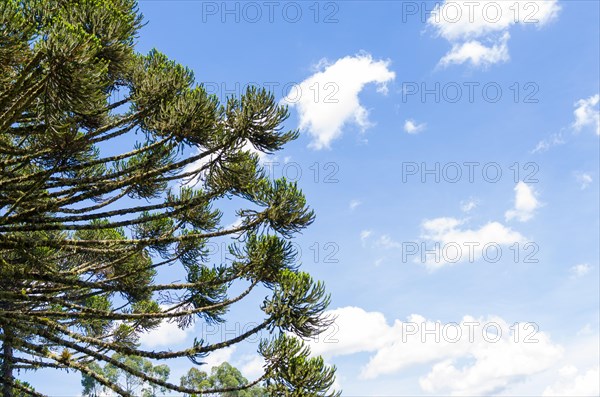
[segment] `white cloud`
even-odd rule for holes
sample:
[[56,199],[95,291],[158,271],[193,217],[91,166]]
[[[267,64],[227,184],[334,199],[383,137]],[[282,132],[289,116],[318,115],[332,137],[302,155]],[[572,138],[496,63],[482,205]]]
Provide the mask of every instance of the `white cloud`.
[[[514,383],[521,381],[526,377],[544,371],[553,365],[561,356],[562,348],[552,343],[546,334],[539,332],[535,335],[537,343],[525,343],[514,335],[509,325],[500,318],[476,319],[466,315],[459,324],[450,326],[439,322],[427,321],[421,326],[434,331],[437,323],[440,330],[448,329],[454,332],[447,341],[442,336],[437,344],[431,334],[428,339],[422,336],[406,337],[407,343],[396,342],[380,350],[369,362],[362,373],[365,378],[374,378],[380,375],[396,372],[411,365],[426,363],[434,363],[429,373],[419,379],[419,383],[424,392],[457,395],[487,395],[501,390]],[[500,326],[500,338],[488,331],[495,330],[496,324]],[[474,329],[472,342],[468,341],[469,329]],[[459,332],[462,338],[455,343],[451,342]],[[526,324],[521,323],[517,326],[521,332],[525,330]],[[481,324],[481,326],[469,325],[470,323]],[[460,360],[467,363],[459,364]]]
[[356,208],[362,204],[362,202],[354,199],[355,200],[351,200],[349,204],[349,209],[352,210],[356,209]]
[[499,62],[507,61],[509,57],[507,43],[510,36],[509,31],[514,24],[526,25],[543,26],[557,17],[560,7],[557,0],[535,0],[501,1],[487,0],[474,2],[469,1],[446,0],[435,6],[427,21],[428,25],[432,27],[439,36],[449,41],[452,45],[452,49],[440,60],[440,65],[445,66],[454,63],[461,64],[469,61],[475,66],[485,66]]
[[376,246],[386,249],[400,248],[401,244],[398,242],[393,240],[389,235],[385,234],[385,235],[380,236],[378,240],[375,242]]
[[[595,127],[595,133],[600,136],[600,110],[598,106],[600,102],[600,94],[596,94],[586,99],[580,99],[575,104],[576,108],[574,112],[575,120],[570,126],[575,132],[579,132],[585,127]],[[565,144],[565,138],[563,134],[564,127],[561,132],[553,134],[547,139],[541,140],[530,153],[543,152],[554,146]]]
[[[241,226],[242,226],[243,222],[244,219],[241,217],[236,217],[236,219],[231,223],[223,227],[223,230],[229,230],[237,228]],[[235,236],[240,236],[244,233],[243,231],[239,231],[239,232],[232,234]]]
[[[200,170],[208,164],[211,160],[215,158],[214,154],[195,161],[195,162],[189,164],[184,167],[183,173],[195,172]],[[197,185],[202,183],[206,174],[206,170],[203,171],[193,178],[189,177],[181,182],[181,186],[191,188]],[[198,155],[203,151],[198,147],[191,157],[193,157]]]
[[422,238],[432,243],[427,245],[428,253],[425,257],[425,250],[421,249],[421,255],[414,260],[423,263],[430,271],[448,265],[466,261],[473,262],[483,258],[495,260],[499,254],[495,251],[497,247],[510,246],[516,243],[523,243],[527,239],[518,232],[497,222],[490,222],[477,229],[465,229],[460,227],[466,221],[448,217],[443,217],[424,221],[422,225]]
[[511,390],[512,395],[539,395],[550,396],[554,395],[575,396],[599,396],[598,389],[600,381],[597,369],[600,362],[600,337],[597,326],[592,327],[588,324],[580,330],[564,346],[564,354],[562,359],[557,362],[555,366],[535,380],[536,388],[531,390],[527,393]]
[[424,221],[423,224],[424,229],[430,232],[433,232],[435,237],[430,235],[426,238],[435,239],[439,239],[440,235],[445,234],[450,231],[455,229],[458,226],[464,222],[464,221],[449,217],[441,217],[428,220]]
[[370,230],[363,230],[362,232],[361,230],[360,237],[361,241],[363,244],[363,245],[365,244],[367,239],[372,235],[372,231]]
[[370,352],[378,350],[394,339],[394,334],[386,322],[385,316],[381,313],[377,312],[367,312],[361,308],[349,306],[328,311],[327,315],[335,318],[334,322],[330,328],[322,333],[314,340],[309,341],[312,354],[328,357],[347,355],[362,352]]
[[377,258],[379,259],[375,260],[374,265],[376,267],[380,266],[383,262],[386,259],[384,258]]
[[187,338],[194,330],[194,326],[184,329],[180,329],[176,323],[163,320],[158,327],[146,333],[142,333],[139,340],[142,344],[152,348],[162,346],[169,346],[178,344],[184,342]]
[[551,135],[548,139],[541,140],[531,152],[533,154],[539,152],[544,152],[554,146],[561,145],[565,143],[562,133],[556,133]]
[[461,201],[460,204],[461,211],[467,213],[476,208],[478,204],[478,200],[473,198],[468,199],[470,200],[465,201]]
[[559,372],[559,378],[554,385],[548,387],[543,391],[543,396],[596,396],[600,395],[600,365],[589,369],[581,375],[575,366],[569,365],[562,368]]
[[577,172],[576,174],[575,172],[575,177],[578,183],[579,183],[582,190],[586,189],[593,181],[593,180],[592,176],[588,173],[581,172]]
[[[523,380],[527,377],[545,370],[557,362],[563,350],[559,345],[553,344],[547,334],[534,330],[525,323],[517,323],[518,334],[513,333],[516,328],[500,317],[477,318],[465,315],[459,322],[445,323],[430,320],[415,314],[408,317],[406,321],[396,320],[390,325],[383,314],[378,312],[369,312],[357,307],[344,307],[327,312],[336,316],[335,323],[315,341],[310,342],[313,353],[327,357],[369,352],[374,353],[363,367],[360,376],[364,379],[373,379],[383,375],[398,373],[406,369],[422,365],[431,366],[429,371],[419,382],[423,390],[430,393],[483,395],[498,391]],[[528,341],[533,343],[525,343],[526,336]]]
[[536,199],[536,193],[533,188],[522,181],[519,181],[515,187],[515,202],[514,209],[506,210],[505,217],[508,222],[514,218],[521,222],[525,222],[531,219],[534,215],[535,210],[540,206],[540,202]]
[[582,263],[584,264],[579,264],[572,267],[570,269],[571,272],[573,277],[581,277],[587,274],[591,270],[591,266],[586,263]]
[[489,36],[493,33],[504,32],[513,25],[517,24],[543,26],[557,17],[560,7],[557,0],[517,0],[513,2],[500,2],[493,0],[486,0],[475,2],[455,0],[446,0],[441,4],[436,5],[427,22],[434,28],[440,36],[450,41],[465,40]]
[[368,116],[368,111],[360,103],[358,96],[366,84],[374,83],[378,84],[378,92],[387,93],[387,83],[395,78],[395,73],[389,69],[389,61],[375,60],[368,54],[360,54],[355,56],[349,56],[339,59],[333,65],[323,60],[317,67],[318,71],[295,87],[283,101],[298,110],[300,122],[299,128],[308,132],[312,139],[310,147],[318,150],[330,147],[332,141],[340,137],[344,126],[350,123],[354,123],[363,131],[371,126]]
[[587,126],[595,126],[595,131],[597,135],[600,135],[600,112],[597,108],[600,101],[600,95],[597,94],[587,99],[581,99],[574,105],[578,107],[574,110],[575,120],[573,124],[573,128],[578,131]]
[[586,335],[591,335],[593,332],[590,324],[588,323],[577,332],[577,336]]
[[410,134],[416,134],[422,132],[426,127],[426,123],[418,123],[415,120],[409,119],[404,122],[404,131]]
[[237,217],[234,222],[233,222],[225,227],[225,229],[231,229],[236,228],[242,225],[243,221],[243,220],[241,217]]
[[239,366],[240,370],[245,377],[251,381],[263,375],[264,371],[263,366],[264,368],[265,363],[264,359],[260,356],[256,355],[250,355],[242,358],[242,362]]
[[442,66],[447,66],[451,64],[460,64],[468,62],[477,67],[485,67],[496,63],[507,62],[510,58],[507,45],[510,35],[506,32],[498,42],[489,47],[476,40],[469,41],[463,43],[453,44],[452,49],[438,62]]
[[205,365],[206,370],[210,371],[211,368],[221,365],[222,363],[231,361],[231,358],[236,349],[236,346],[231,346],[229,347],[223,348],[212,352],[206,357],[201,360]]
[[[477,345],[465,352],[468,357],[474,359],[475,363],[459,366],[456,362],[461,356],[449,358],[434,365],[430,373],[420,379],[420,385],[427,392],[448,392],[452,395],[488,395],[496,392],[524,378],[541,372],[551,367],[560,357],[562,353],[562,348],[552,343],[547,335],[540,332],[535,335],[537,343],[524,343],[523,340],[515,342],[514,335],[509,335],[509,326],[504,324],[504,335],[497,343],[487,343],[481,339]],[[521,332],[527,330],[523,324],[519,324]]]

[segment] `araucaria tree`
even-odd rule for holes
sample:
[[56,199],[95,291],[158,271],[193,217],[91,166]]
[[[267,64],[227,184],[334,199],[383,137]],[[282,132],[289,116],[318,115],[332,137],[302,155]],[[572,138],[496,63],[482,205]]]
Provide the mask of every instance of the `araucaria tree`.
[[[15,378],[24,371],[45,368],[76,371],[124,397],[131,394],[93,368],[101,363],[167,391],[197,395],[223,393],[238,387],[197,390],[175,384],[138,369],[117,357],[138,357],[159,363],[185,356],[200,365],[204,356],[261,333],[258,353],[265,359],[264,375],[241,388],[262,384],[270,395],[328,396],[335,372],[318,357],[311,358],[301,339],[316,335],[331,321],[323,316],[329,300],[322,284],[296,268],[295,252],[289,240],[315,219],[301,191],[291,182],[267,178],[256,152],[271,153],[297,137],[297,131],[285,131],[282,125],[288,114],[267,91],[250,89],[239,98],[229,98],[222,104],[194,82],[193,72],[154,50],[146,55],[135,53],[134,41],[142,22],[134,0],[1,0],[0,11],[0,321],[2,396],[43,393],[43,384],[31,389]],[[196,322],[211,323],[224,321],[230,307],[250,295],[253,290],[269,292],[258,306],[263,313],[256,326],[235,337],[208,343],[201,333],[187,349],[143,350],[137,336],[171,320],[184,329]],[[207,249],[209,242],[229,236],[231,259],[216,262]],[[223,208],[235,206],[239,222],[226,228],[221,220]]]

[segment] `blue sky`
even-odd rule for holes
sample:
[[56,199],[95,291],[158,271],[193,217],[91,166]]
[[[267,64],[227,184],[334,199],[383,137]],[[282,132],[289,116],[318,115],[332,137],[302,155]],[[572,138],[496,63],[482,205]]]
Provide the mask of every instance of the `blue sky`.
[[[141,1],[139,6],[148,24],[142,29],[137,47],[143,54],[154,47],[195,72],[196,79],[222,98],[252,83],[272,89],[279,100],[290,105],[289,129],[301,128],[301,137],[278,154],[261,158],[274,177],[296,178],[317,214],[317,221],[297,239],[303,269],[327,284],[337,322],[312,348],[338,367],[338,384],[347,396],[448,395],[599,395],[599,174],[600,10],[598,1],[545,0],[452,2],[352,1],[245,2]],[[183,346],[201,333],[221,337],[259,319],[257,294],[231,314],[228,329],[207,329],[200,324],[186,333],[168,325],[142,339],[148,347],[164,348],[171,342]],[[252,379],[260,365],[254,353],[257,343],[248,343],[210,357],[209,364],[228,359]],[[80,394],[79,377],[70,374],[58,385],[54,373],[35,374],[45,384],[44,391],[56,395]],[[172,364],[174,381],[191,365],[187,360]],[[459,330],[463,338],[452,344],[450,334]],[[223,221],[236,222],[232,211]]]

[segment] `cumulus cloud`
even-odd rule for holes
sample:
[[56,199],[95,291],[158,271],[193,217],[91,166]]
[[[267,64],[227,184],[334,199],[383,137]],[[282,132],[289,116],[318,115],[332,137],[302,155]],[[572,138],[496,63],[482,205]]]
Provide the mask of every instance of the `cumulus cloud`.
[[487,36],[492,33],[504,32],[513,25],[518,24],[541,26],[545,25],[557,17],[560,7],[557,0],[540,0],[536,1],[526,0],[518,0],[510,3],[487,0],[477,2],[446,0],[442,3],[435,6],[427,22],[436,29],[439,35],[450,41],[483,37]]
[[240,370],[245,377],[250,380],[254,380],[263,375],[265,362],[261,356],[255,355],[249,355],[242,357],[241,362],[239,366]]
[[508,47],[509,31],[514,24],[526,25],[543,26],[556,18],[560,9],[557,0],[532,0],[502,1],[486,0],[477,2],[467,1],[446,0],[435,6],[427,21],[428,25],[434,29],[437,35],[449,41],[452,45],[452,49],[440,61],[441,66],[470,62],[473,66],[487,66],[495,63],[508,61],[509,57]]
[[205,368],[208,370],[213,367],[221,365],[222,363],[231,361],[231,358],[236,349],[236,346],[231,346],[222,349],[216,350],[212,352],[206,357],[201,360],[205,363]]
[[[404,321],[397,319],[390,325],[383,314],[378,312],[369,312],[357,307],[343,307],[328,312],[336,317],[334,324],[315,341],[309,342],[314,353],[327,357],[347,355],[364,352],[374,353],[361,370],[361,379],[372,379],[383,375],[396,373],[418,365],[429,365],[431,370],[420,379],[420,385],[423,390],[431,393],[483,395],[498,391],[552,366],[561,356],[563,348],[551,342],[549,335],[532,328],[532,324],[520,323],[513,327],[503,319],[495,316],[475,318],[471,316],[464,316],[460,321],[447,323],[430,320],[416,314],[411,315]],[[525,337],[530,342],[525,344]],[[514,329],[519,330],[515,336]]]
[[158,327],[146,333],[141,333],[139,341],[144,345],[152,348],[162,346],[169,346],[178,344],[184,342],[187,338],[194,330],[193,326],[186,329],[180,329],[176,323],[163,320]]
[[575,103],[576,108],[574,112],[575,120],[573,123],[573,127],[577,132],[587,126],[595,127],[595,131],[597,135],[600,135],[600,112],[597,108],[600,101],[600,95],[598,94],[586,99],[581,99]]
[[410,134],[416,134],[422,132],[426,127],[426,123],[418,123],[415,120],[409,119],[404,122],[404,131]]
[[351,123],[355,124],[363,131],[372,125],[368,118],[368,111],[360,103],[358,95],[367,84],[374,83],[378,85],[378,92],[387,93],[387,83],[395,79],[395,73],[389,69],[390,61],[380,60],[374,60],[370,54],[360,54],[342,58],[331,64],[326,61],[321,62],[316,73],[300,83],[282,101],[297,109],[300,123],[299,128],[307,132],[313,138],[309,146],[318,150],[330,147],[332,141],[340,137],[344,126]]
[[[335,318],[334,323],[314,340],[309,341],[312,354],[328,357],[347,355],[362,352],[370,352],[378,350],[394,339],[394,333],[387,324],[384,314],[377,312],[367,312],[361,308],[349,306],[328,311],[327,315]],[[355,326],[360,323],[359,327]]]
[[536,199],[536,193],[533,188],[522,181],[517,183],[514,189],[515,193],[515,201],[514,208],[506,211],[505,216],[506,220],[509,221],[516,218],[519,222],[525,222],[531,219],[534,215],[536,209],[540,206],[540,202]]
[[447,392],[453,395],[471,396],[476,395],[488,395],[503,389],[525,377],[539,373],[551,367],[561,355],[562,351],[560,346],[552,344],[549,338],[544,334],[540,333],[536,335],[537,343],[514,342],[508,335],[495,343],[482,343],[471,349],[468,354],[474,359],[474,363],[461,366],[457,364],[457,359],[462,357],[454,357],[435,364],[430,373],[420,379],[420,385],[427,392]]
[[483,258],[491,258],[496,259],[499,254],[495,251],[497,247],[510,246],[516,243],[522,243],[526,241],[525,237],[518,232],[498,222],[489,222],[477,229],[462,228],[462,225],[467,221],[449,217],[441,217],[423,221],[422,226],[422,232],[421,237],[431,243],[427,245],[427,255],[425,256],[425,250],[421,248],[421,255],[415,260],[425,264],[429,270],[434,270],[444,266],[466,261],[473,262]]
[[439,63],[442,66],[447,66],[453,64],[460,64],[468,62],[477,67],[485,67],[496,63],[507,62],[510,58],[507,45],[510,35],[506,32],[498,41],[489,47],[476,40],[472,40],[468,42],[453,44],[452,48],[447,54],[443,56]]
[[580,373],[577,367],[569,365],[562,368],[559,372],[559,377],[555,384],[546,388],[543,393],[543,396],[596,396],[600,395],[600,365],[589,369],[584,373]]

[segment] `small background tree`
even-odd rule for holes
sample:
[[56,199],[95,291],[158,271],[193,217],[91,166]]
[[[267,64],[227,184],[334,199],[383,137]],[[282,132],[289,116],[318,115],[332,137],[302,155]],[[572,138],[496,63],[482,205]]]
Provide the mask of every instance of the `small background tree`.
[[[143,397],[155,397],[160,393],[164,393],[168,390],[164,387],[159,387],[154,384],[147,384],[140,378],[133,375],[129,372],[109,363],[102,367],[95,363],[91,363],[90,368],[97,374],[103,376],[119,386],[130,394]],[[139,357],[124,356],[117,353],[112,356],[112,359],[124,365],[148,376],[155,377],[163,381],[167,381],[170,373],[170,369],[166,364],[154,366],[150,360]],[[83,396],[96,397],[107,392],[106,388],[92,377],[87,375],[82,375]]]
[[[196,368],[191,368],[181,379],[181,386],[208,390],[216,388],[231,388],[243,386],[248,384],[248,380],[243,376],[239,370],[228,363],[224,362],[218,366],[212,367],[210,375],[205,372],[201,371]],[[229,393],[229,397],[267,397],[266,391],[263,387],[257,386]],[[199,397],[195,394],[192,394],[188,397]]]

